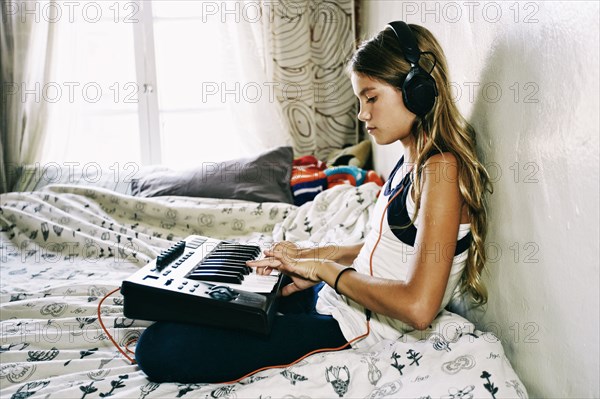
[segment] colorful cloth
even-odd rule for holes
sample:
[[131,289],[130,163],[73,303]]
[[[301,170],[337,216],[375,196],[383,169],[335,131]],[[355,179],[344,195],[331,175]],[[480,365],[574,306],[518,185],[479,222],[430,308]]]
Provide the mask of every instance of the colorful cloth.
[[313,156],[305,156],[295,159],[293,163],[291,182],[291,187],[294,198],[294,205],[299,206],[314,199],[316,195],[325,190],[332,187],[343,184],[348,184],[354,186],[359,186],[368,182],[374,182],[380,186],[383,186],[383,179],[373,170],[368,171],[353,165],[344,165],[327,167],[327,165]]

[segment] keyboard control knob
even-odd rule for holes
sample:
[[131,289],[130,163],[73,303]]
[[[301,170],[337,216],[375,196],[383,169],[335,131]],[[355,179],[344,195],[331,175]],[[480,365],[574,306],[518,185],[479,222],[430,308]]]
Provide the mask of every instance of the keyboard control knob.
[[161,254],[162,255],[158,255],[156,259],[156,267],[159,271],[163,269],[164,267],[168,265],[168,261],[165,256]]
[[212,298],[216,300],[224,301],[228,302],[236,298],[239,294],[229,287],[223,286],[217,285],[219,286],[214,286],[209,289],[206,293]]

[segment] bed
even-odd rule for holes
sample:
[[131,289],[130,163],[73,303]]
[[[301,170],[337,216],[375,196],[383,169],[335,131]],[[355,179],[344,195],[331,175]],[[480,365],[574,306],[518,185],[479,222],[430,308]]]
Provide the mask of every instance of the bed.
[[[332,242],[348,244],[360,241],[369,228],[367,221],[380,187],[372,182],[360,185],[340,184],[319,193],[310,201],[298,206],[291,201],[254,201],[246,199],[174,195],[144,196],[134,192],[130,184],[82,184],[72,181],[67,184],[36,184],[36,188],[3,194],[0,199],[0,310],[0,398],[95,398],[99,397],[146,398],[162,397],[215,398],[527,398],[527,392],[503,351],[501,343],[493,333],[477,330],[467,319],[446,309],[427,330],[410,333],[395,341],[384,341],[368,348],[316,354],[288,368],[263,371],[235,384],[204,384],[154,383],[118,352],[100,326],[97,313],[99,302],[125,279],[175,242],[192,234],[256,243],[265,246],[286,238],[309,246]],[[151,322],[124,318],[122,296],[117,292],[105,300],[101,308],[101,316],[107,330],[122,347],[140,335]],[[283,172],[281,179],[289,179],[289,168]]]

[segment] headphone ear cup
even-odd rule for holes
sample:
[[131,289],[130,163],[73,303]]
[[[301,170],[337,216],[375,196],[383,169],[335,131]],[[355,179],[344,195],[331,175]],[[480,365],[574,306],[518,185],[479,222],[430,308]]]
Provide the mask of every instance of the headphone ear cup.
[[405,106],[412,112],[418,116],[421,117],[425,116],[433,107],[435,103],[435,97],[438,95],[435,80],[428,74],[423,73],[419,68],[413,68],[407,76],[402,87]]

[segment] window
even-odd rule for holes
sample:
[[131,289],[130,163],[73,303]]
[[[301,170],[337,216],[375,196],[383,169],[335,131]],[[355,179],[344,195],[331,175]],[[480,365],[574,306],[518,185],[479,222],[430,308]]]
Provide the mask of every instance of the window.
[[[78,7],[68,10],[63,6],[63,17],[57,27],[54,45],[54,67],[50,84],[45,89],[50,106],[49,129],[44,150],[44,161],[95,162],[103,166],[114,167],[115,163],[164,164],[174,168],[191,167],[203,161],[216,161],[248,155],[238,142],[229,109],[222,95],[206,95],[226,81],[223,75],[226,52],[219,39],[223,26],[218,19],[203,17],[203,1],[116,1],[77,1]],[[54,100],[52,90],[61,90],[60,96]]]
[[152,3],[153,17],[154,42],[156,61],[156,74],[158,85],[158,102],[162,155],[162,160],[165,164],[181,166],[197,165],[199,160],[215,161],[238,157],[243,154],[243,149],[236,147],[235,130],[224,99],[219,95],[207,95],[220,89],[221,83],[226,80],[223,75],[225,56],[221,43],[222,23],[217,19],[203,16],[203,2],[193,1],[159,1]]
[[97,3],[103,8],[85,5],[72,9],[70,16],[66,8],[61,9],[62,18],[57,22],[53,47],[53,70],[49,81],[41,90],[42,100],[49,102],[49,128],[43,153],[45,162],[67,161],[72,162],[94,162],[111,165],[117,162],[140,162],[140,135],[138,117],[138,86],[136,78],[133,24],[124,22],[125,11],[122,7],[118,16],[110,8],[114,3]]

